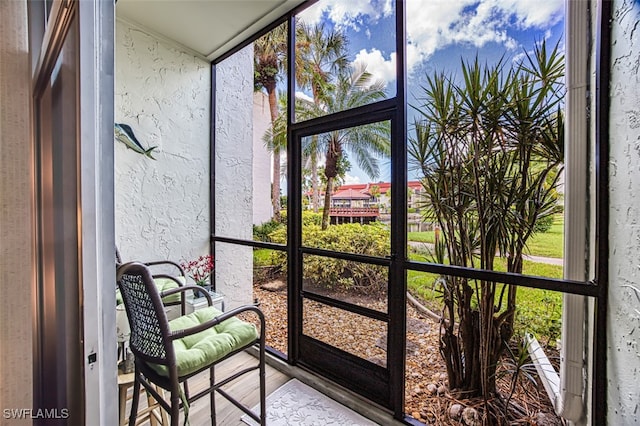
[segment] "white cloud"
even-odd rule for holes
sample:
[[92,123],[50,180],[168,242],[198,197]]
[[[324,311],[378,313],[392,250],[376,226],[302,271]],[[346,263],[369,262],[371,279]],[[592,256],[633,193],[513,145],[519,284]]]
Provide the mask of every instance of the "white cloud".
[[[505,49],[512,50],[518,48],[518,43],[510,34],[509,29],[516,28],[520,30],[533,29],[547,30],[546,39],[550,27],[562,19],[564,0],[405,0],[408,38],[407,53],[407,67],[410,74],[415,65],[427,59],[436,51],[457,43],[481,47],[489,43],[497,43],[503,45]],[[371,31],[364,27],[365,18],[374,22],[383,17],[390,16],[394,11],[392,0],[323,0],[307,9],[300,15],[305,22],[314,23],[320,22],[323,16],[334,22],[337,27],[347,27],[357,30]],[[376,48],[368,51],[360,51],[355,59],[367,59],[370,71],[389,82],[395,80],[395,73],[390,70],[395,68],[393,55],[385,59]]]
[[296,91],[295,93],[295,97],[299,99],[302,99],[312,103],[314,102],[313,97],[308,95],[305,93],[300,91]]
[[[396,58],[397,56],[395,52],[391,53],[386,59],[383,55],[382,52],[374,48],[370,50],[363,49],[355,55],[354,64],[361,61],[367,65],[367,71],[371,73],[376,80],[382,80],[389,84],[394,82],[397,78],[396,71]],[[416,66],[420,63],[423,57],[414,45],[409,44],[406,49],[407,61],[407,71],[410,75]]]
[[528,54],[533,53],[529,51],[530,52],[521,52],[513,56],[512,61],[512,63],[517,64],[522,63],[520,62],[524,61]]
[[360,177],[351,175],[347,173],[344,178],[344,184],[346,185],[353,184],[357,184],[361,183]]
[[363,49],[358,53],[356,55],[354,63],[362,62],[367,65],[367,71],[372,74],[375,80],[382,80],[386,83],[390,83],[396,80],[396,54],[392,53],[389,59],[385,59],[380,51],[376,49],[369,51]]
[[382,17],[390,15],[394,10],[392,0],[380,0],[376,1],[366,0],[324,0],[313,5],[302,12],[300,16],[304,22],[313,24],[319,23],[324,14],[339,27],[350,27],[358,32],[362,27],[364,17],[376,21]]
[[561,19],[563,10],[564,0],[494,0],[489,3],[494,3],[497,7],[515,16],[519,25],[523,28],[541,28],[547,26],[556,24]]
[[424,60],[425,58],[424,54],[421,52],[417,46],[411,43],[408,43],[405,49],[406,53],[407,71],[408,74],[411,74],[416,66]]
[[474,0],[434,0],[427,2],[416,0],[407,0],[407,28],[409,41],[419,52],[422,59],[426,59],[437,50],[455,43],[465,43],[480,47],[491,42],[502,44],[507,50],[517,48],[517,43],[509,34],[508,29],[514,26],[520,30],[534,28],[546,28],[557,23],[562,18],[563,0],[485,0],[481,2]]

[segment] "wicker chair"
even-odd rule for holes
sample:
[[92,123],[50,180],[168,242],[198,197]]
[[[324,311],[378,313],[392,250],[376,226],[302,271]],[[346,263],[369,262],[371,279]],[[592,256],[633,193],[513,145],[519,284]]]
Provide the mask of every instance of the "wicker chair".
[[[119,266],[117,270],[117,283],[122,294],[131,329],[130,346],[135,356],[135,378],[129,426],[135,426],[141,384],[171,416],[171,426],[178,426],[180,409],[184,407],[185,423],[188,417],[189,403],[209,394],[211,403],[211,423],[216,425],[215,406],[215,391],[219,393],[260,424],[265,425],[266,414],[265,405],[265,321],[262,313],[255,305],[248,305],[223,313],[211,306],[211,299],[208,293],[197,286],[182,286],[159,293],[147,265],[134,262]],[[259,369],[260,415],[240,403],[220,387],[247,373]],[[200,291],[208,300],[210,306],[171,321],[167,320],[162,300],[164,296],[187,291]],[[214,368],[216,364],[256,344],[259,348],[259,358],[257,364],[243,369],[219,381],[215,381]],[[192,396],[183,390],[186,380],[206,370],[210,370],[210,387]],[[248,312],[257,316],[260,326],[259,332],[255,326],[236,317],[242,312]],[[166,401],[156,390],[154,384],[170,392],[170,401]]]
[[[187,282],[186,274],[182,266],[175,262],[168,260],[160,260],[156,261],[146,262],[143,264],[151,268],[166,272],[170,270],[171,274],[161,273],[154,273],[153,278],[158,291],[161,292],[181,286],[184,286]],[[179,293],[177,293],[163,298],[163,304],[166,306],[180,306],[180,311],[181,315],[185,315],[185,298]],[[116,246],[116,268],[123,264],[119,250]],[[122,303],[122,296],[118,293],[115,298],[118,305]]]

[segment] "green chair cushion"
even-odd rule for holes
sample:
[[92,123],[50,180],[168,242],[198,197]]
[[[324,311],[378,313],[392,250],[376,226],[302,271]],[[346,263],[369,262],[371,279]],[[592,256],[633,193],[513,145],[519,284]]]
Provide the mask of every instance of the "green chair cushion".
[[[154,278],[154,282],[159,292],[161,292],[172,289],[178,287],[178,284],[174,281],[168,278]],[[180,293],[176,293],[163,298],[162,299],[163,304],[175,303],[179,303],[181,295]],[[123,304],[123,299],[118,288],[116,291],[116,300],[117,304]],[[182,285],[186,285],[186,279],[182,276],[178,276],[174,278],[179,281]]]
[[[188,375],[223,358],[231,352],[252,342],[258,337],[258,333],[254,325],[234,317],[226,320],[217,325],[199,333],[174,341],[174,347],[176,354],[178,376]],[[207,307],[196,311],[190,314],[175,319],[169,322],[170,328],[173,331],[193,327],[219,316],[222,312],[213,307]],[[168,370],[164,365],[150,364],[160,375],[168,376]]]
[[[168,278],[154,278],[154,282],[159,292],[161,292],[172,289],[178,287],[178,284],[174,281]],[[181,295],[180,293],[176,293],[163,298],[162,297],[163,304],[172,303],[179,303]],[[185,277],[179,276],[175,278],[183,285],[187,284],[186,283]]]

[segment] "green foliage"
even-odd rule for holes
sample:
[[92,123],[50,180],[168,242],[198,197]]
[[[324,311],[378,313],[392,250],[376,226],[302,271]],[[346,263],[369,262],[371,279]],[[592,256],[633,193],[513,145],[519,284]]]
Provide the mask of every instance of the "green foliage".
[[302,214],[302,223],[303,227],[310,226],[308,225],[313,225],[320,226],[322,221],[322,215],[321,213],[317,213],[310,211],[303,211]]
[[[460,80],[438,72],[426,77],[423,104],[417,108],[423,117],[415,122],[415,136],[410,139],[408,148],[411,168],[423,174],[421,181],[425,194],[426,219],[437,222],[447,249],[435,253],[453,265],[499,271],[500,253],[507,254],[507,272],[523,273],[523,254],[540,218],[553,214],[558,198],[556,188],[562,167],[564,143],[564,124],[562,111],[564,60],[558,46],[549,51],[543,41],[520,63],[511,64],[501,61],[493,65],[481,65],[477,57],[474,61],[462,61]],[[450,387],[470,395],[486,397],[495,393],[495,374],[504,346],[512,338],[517,308],[517,286],[504,287],[496,282],[458,277],[441,277],[446,322],[441,339],[441,352],[445,359]]]
[[287,223],[287,217],[288,215],[286,210],[282,210],[280,213],[280,215],[279,219],[280,223],[285,224]]
[[275,90],[276,82],[283,77],[279,74],[284,68],[286,63],[287,43],[287,25],[280,25],[254,42],[254,90],[260,90],[264,88],[268,91]]
[[[280,222],[274,220],[270,220],[259,225],[253,225],[253,238],[257,241],[270,242],[271,240],[269,236],[270,234],[280,228],[285,228],[285,226]],[[285,230],[285,236],[286,234],[286,228]]]
[[[322,220],[322,214],[313,212],[314,211],[306,210],[302,212],[302,222],[303,226],[312,225],[320,225]],[[280,211],[280,221],[282,224],[286,224],[288,215],[286,210]]]
[[524,333],[531,333],[543,344],[554,347],[557,339],[561,336],[562,305],[562,293],[539,289],[524,288],[520,288],[518,293],[517,300],[518,306],[514,326],[516,336],[524,336]]
[[253,253],[253,267],[263,267],[278,266],[278,263],[276,259],[276,254],[280,252],[274,250],[264,249],[258,248],[254,248]]
[[[563,246],[564,230],[563,219],[561,215],[555,215],[551,226],[545,233],[534,233],[528,241],[525,253],[530,255],[537,256],[555,258],[563,258]],[[426,231],[424,232],[407,232],[408,241],[428,243],[434,243],[436,234],[432,231]],[[538,273],[534,274],[524,271],[522,272],[533,275],[548,276],[548,275]],[[526,270],[526,261],[524,267]]]
[[[350,167],[351,161],[355,162],[361,170],[374,180],[380,173],[380,159],[390,155],[390,124],[387,120],[353,127],[349,127],[304,138],[303,143],[303,152],[310,157],[324,155],[325,194],[322,227],[326,228],[329,224],[330,197],[336,185],[336,179]],[[296,103],[296,115],[312,118],[346,110],[385,99],[384,82],[375,80],[372,74],[366,71],[366,64],[359,63],[337,75],[334,81],[328,83],[332,90],[326,91],[322,104],[301,100]]]
[[528,254],[539,256],[558,258],[562,258],[564,246],[563,244],[564,238],[564,221],[561,215],[556,215],[553,224],[547,232],[543,233],[537,233],[533,235],[527,245],[529,250]]
[[[320,256],[305,256],[303,262],[303,274],[306,285],[315,286],[338,291],[342,290],[361,291],[370,294],[385,290],[388,280],[386,268],[379,266]],[[303,226],[302,239],[305,246],[343,252],[348,252],[381,257],[387,255],[390,250],[389,243],[390,237],[388,228],[380,224],[375,223],[367,225],[355,224],[331,225],[324,231],[319,224],[307,224]],[[270,235],[273,242],[284,243],[286,239],[286,230],[278,229]],[[284,255],[280,254],[278,261],[284,269],[286,260]],[[316,216],[309,216],[310,220],[317,221]]]
[[553,224],[554,219],[552,215],[549,215],[542,217],[537,220],[534,226],[534,233],[544,233],[550,230]]
[[420,242],[429,243],[435,243],[435,231],[422,231],[420,232],[408,232],[407,235],[408,241]]
[[[514,335],[520,337],[527,333],[533,333],[542,344],[554,346],[556,340],[560,335],[562,312],[562,293],[546,290],[523,287],[519,287],[517,295],[517,306],[514,325]],[[415,271],[408,271],[407,286],[410,293],[418,298],[427,307],[440,315],[442,309],[442,290],[438,284],[439,275]],[[534,262],[525,260],[523,266],[523,273],[532,276],[541,276],[560,279],[563,274],[562,266]],[[433,261],[432,257],[416,253],[412,253],[409,258],[414,261],[425,262]],[[505,259],[499,259],[496,264],[496,271],[506,271],[506,263]],[[502,291],[502,285],[498,285],[498,290]]]

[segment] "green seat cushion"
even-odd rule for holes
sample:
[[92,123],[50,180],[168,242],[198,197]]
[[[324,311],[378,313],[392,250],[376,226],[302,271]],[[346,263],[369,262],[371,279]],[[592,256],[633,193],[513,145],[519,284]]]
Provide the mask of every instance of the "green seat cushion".
[[[178,287],[178,284],[174,281],[168,278],[154,278],[154,282],[157,288],[160,293]],[[181,293],[176,293],[162,298],[163,304],[176,303],[180,302]],[[117,289],[116,294],[116,300],[117,304],[123,303],[122,297],[120,293],[119,289]],[[174,278],[179,281],[182,285],[186,285],[186,279],[182,276],[178,276]]]
[[[154,281],[158,290],[160,293],[178,287],[178,284],[174,281],[168,278],[154,278]],[[180,301],[181,293],[176,293],[163,298],[162,297],[163,304],[172,303],[179,303]],[[187,284],[186,283],[185,277],[181,276],[175,278],[183,285]]]
[[[253,342],[258,336],[256,328],[253,324],[246,322],[234,317],[226,320],[217,325],[199,333],[174,341],[178,375],[182,376],[190,374],[223,358],[230,353]],[[169,322],[170,327],[172,331],[193,327],[219,316],[222,312],[213,307],[207,307],[196,311],[190,314],[175,319]],[[154,364],[150,364],[159,374],[168,376],[168,371],[165,366]]]

